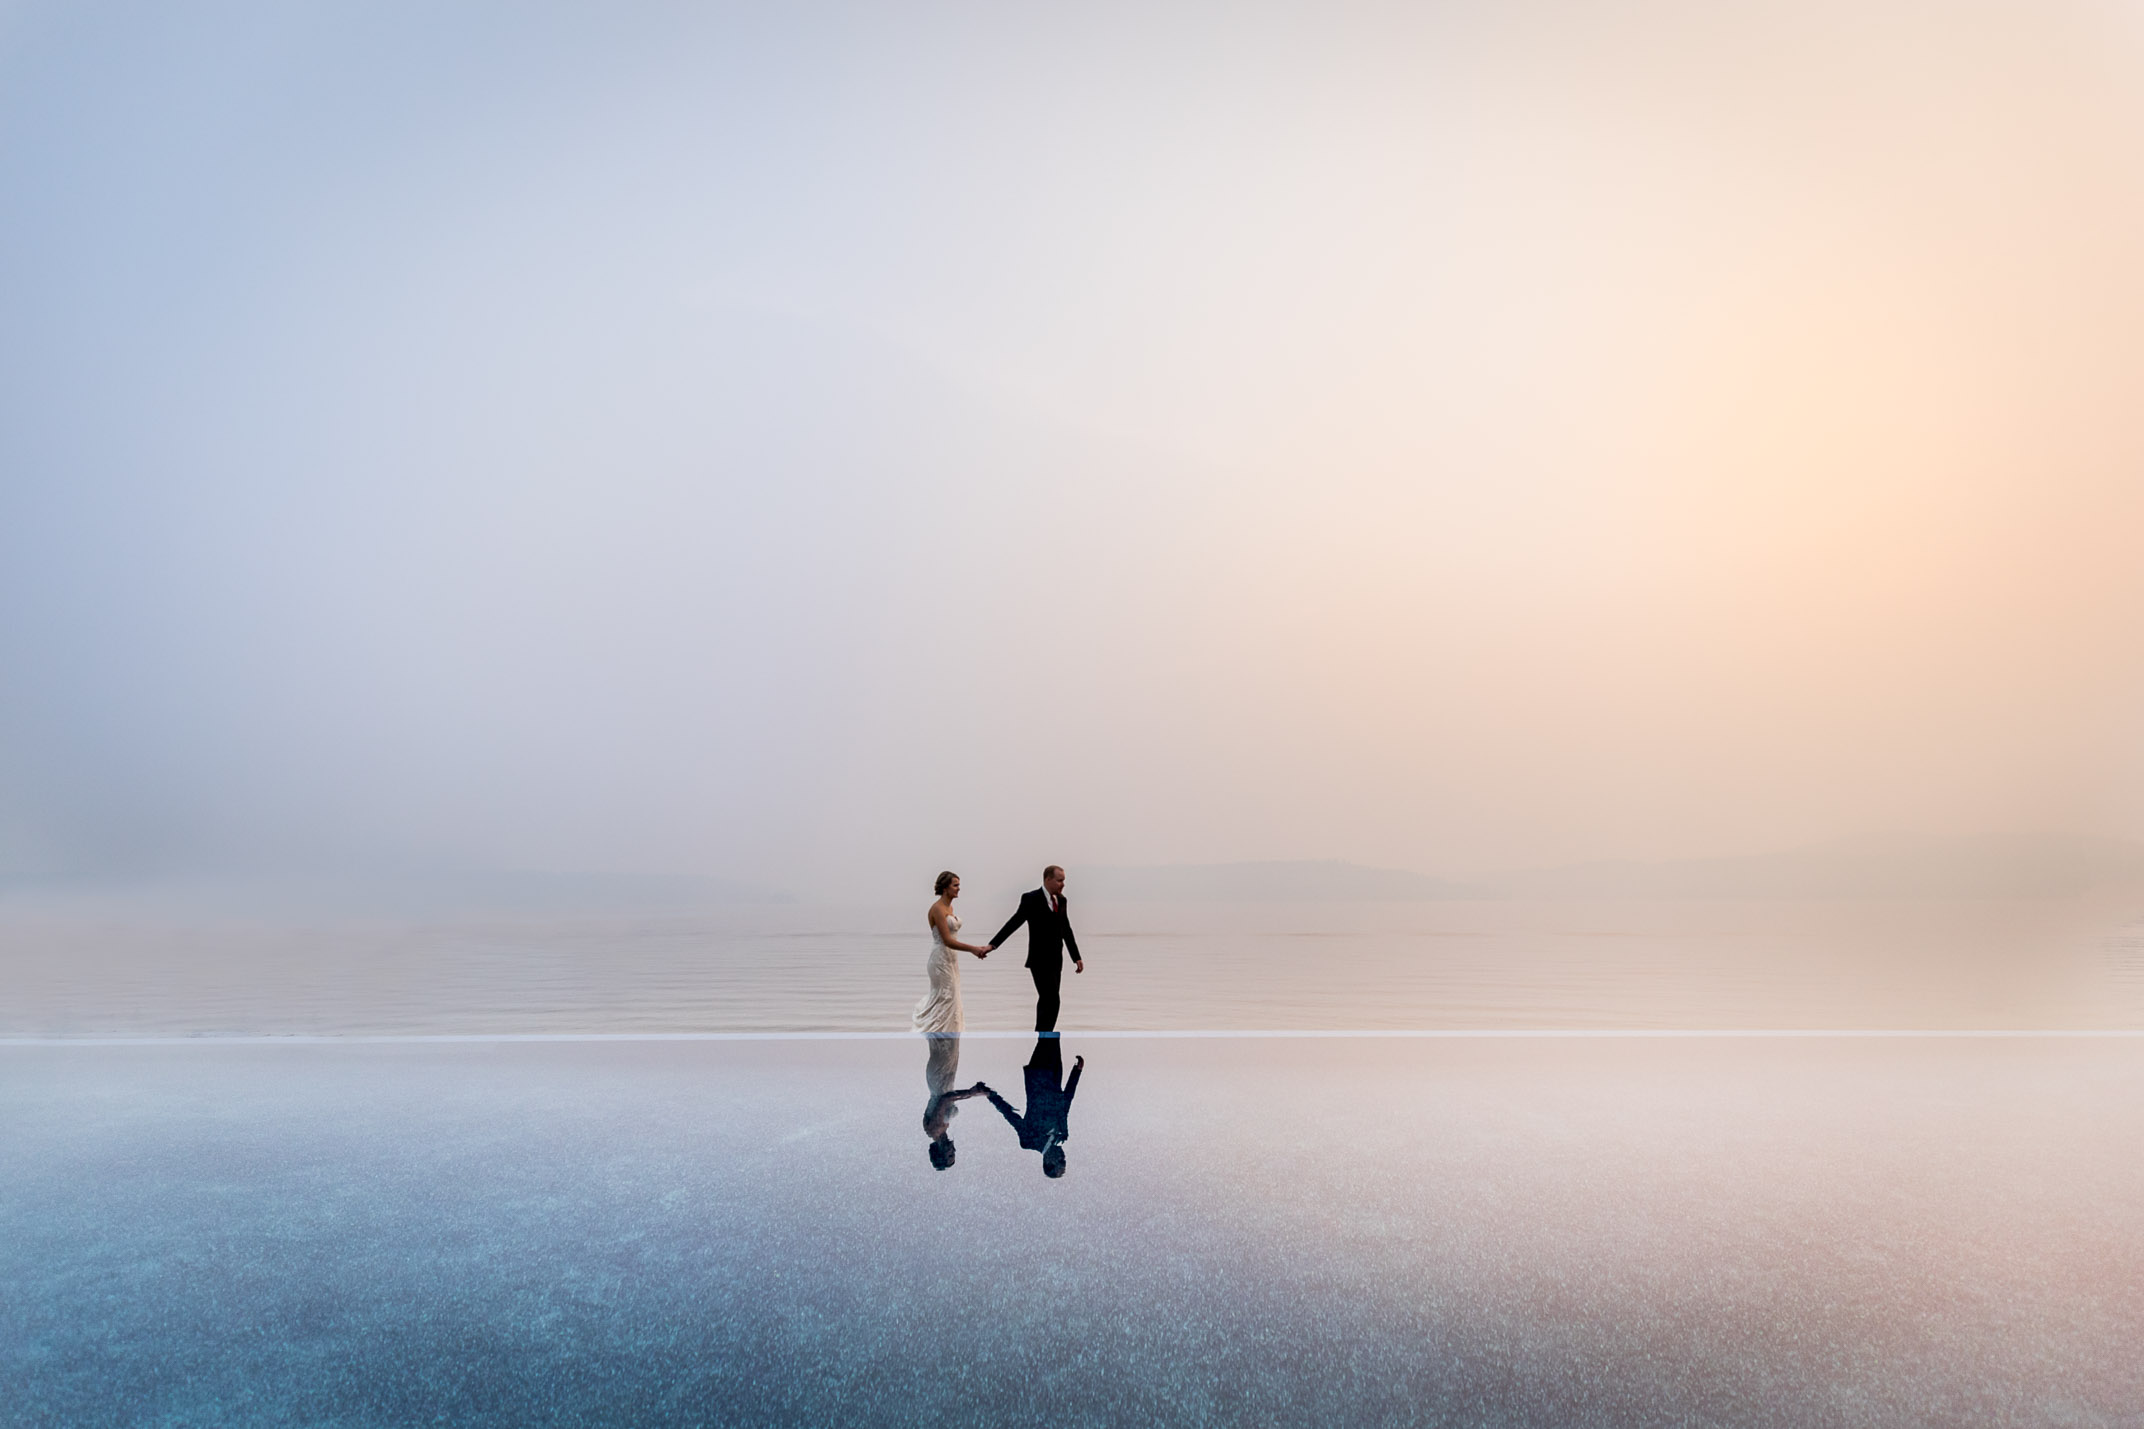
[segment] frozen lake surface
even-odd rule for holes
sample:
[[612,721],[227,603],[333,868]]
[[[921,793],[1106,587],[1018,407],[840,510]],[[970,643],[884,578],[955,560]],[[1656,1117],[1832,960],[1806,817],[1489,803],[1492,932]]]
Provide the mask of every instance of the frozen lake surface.
[[31,1424],[1319,1423],[1613,1425],[2138,1424],[2144,1403],[2144,1042],[2134,1038],[1967,1040],[1156,1038],[1069,1033],[1057,1050],[1082,1076],[1064,1116],[1066,1175],[1052,1180],[1014,1125],[1059,1087],[1031,1085],[1032,1038],[967,1037],[952,1084],[993,1090],[957,1104],[952,1167],[933,1169],[924,1132],[926,1044],[919,1038],[756,1041],[0,1047],[0,1368],[9,1422]]

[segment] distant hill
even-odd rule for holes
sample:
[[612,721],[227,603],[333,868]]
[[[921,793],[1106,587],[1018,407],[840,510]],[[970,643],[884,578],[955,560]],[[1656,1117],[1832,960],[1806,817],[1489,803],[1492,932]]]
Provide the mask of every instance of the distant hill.
[[735,903],[787,903],[794,900],[782,890],[725,879],[680,875],[645,875],[543,871],[432,870],[267,876],[143,875],[47,875],[0,878],[0,907],[33,905],[291,914],[361,914],[391,916],[658,914],[686,913]]
[[2144,845],[2086,836],[1994,836],[1951,840],[1897,838],[1849,841],[1758,855],[1659,861],[1603,861],[1512,871],[1464,881],[1340,861],[1299,861],[1081,868],[1076,871],[1078,896],[1113,901],[1433,901],[1463,899],[1657,898],[1664,899],[2040,898],[2074,896],[2105,887],[2144,887]]
[[547,871],[503,871],[465,874],[437,874],[381,886],[385,892],[416,904],[448,909],[475,909],[530,912],[579,911],[595,912],[682,911],[740,902],[790,903],[790,896],[776,889],[719,878],[686,875],[624,874]]
[[1483,896],[1474,886],[1407,871],[1369,867],[1340,861],[1299,861],[1128,867],[1080,868],[1077,872],[1078,893],[1083,897],[1111,901],[1420,901]]
[[2074,896],[2097,888],[2144,883],[2144,847],[2122,841],[2081,836],[1992,836],[1966,839],[1878,839],[1847,841],[1761,855],[1664,861],[1604,861],[1514,872],[1482,880],[1491,896],[1717,899],[1875,898],[2024,898]]

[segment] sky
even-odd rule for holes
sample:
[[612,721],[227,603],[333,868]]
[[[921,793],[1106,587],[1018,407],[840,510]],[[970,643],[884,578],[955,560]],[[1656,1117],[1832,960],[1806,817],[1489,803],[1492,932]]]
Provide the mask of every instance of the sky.
[[410,868],[692,873],[808,887],[926,886],[936,870],[1336,857],[1447,874],[1580,859],[1731,855],[1870,834],[2061,830],[2144,838],[2144,69],[2144,8],[2053,0],[979,5],[45,4],[0,2],[0,873]]

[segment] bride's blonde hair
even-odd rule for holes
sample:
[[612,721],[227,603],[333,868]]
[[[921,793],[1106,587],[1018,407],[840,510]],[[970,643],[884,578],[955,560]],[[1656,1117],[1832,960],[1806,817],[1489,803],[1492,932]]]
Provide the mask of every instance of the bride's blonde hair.
[[944,871],[938,875],[933,889],[937,895],[943,896],[958,876],[953,871]]

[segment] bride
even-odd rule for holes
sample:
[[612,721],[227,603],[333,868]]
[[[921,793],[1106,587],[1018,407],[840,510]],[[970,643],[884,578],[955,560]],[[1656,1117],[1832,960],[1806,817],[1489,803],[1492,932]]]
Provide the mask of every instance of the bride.
[[939,898],[929,908],[928,921],[931,932],[931,945],[927,963],[929,990],[913,1010],[913,1028],[929,1036],[957,1036],[964,1030],[957,952],[969,952],[980,958],[988,955],[989,947],[961,942],[957,936],[962,922],[951,906],[960,893],[960,879],[950,871],[940,873],[934,886]]

